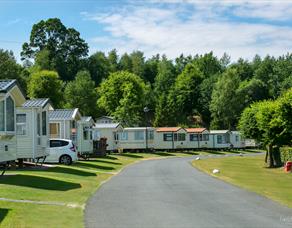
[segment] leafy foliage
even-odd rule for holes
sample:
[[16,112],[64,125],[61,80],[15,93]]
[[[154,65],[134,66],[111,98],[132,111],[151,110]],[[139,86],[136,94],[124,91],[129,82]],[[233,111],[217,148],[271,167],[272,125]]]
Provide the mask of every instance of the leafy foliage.
[[42,71],[38,71],[33,73],[30,77],[28,85],[28,96],[31,98],[50,98],[55,108],[59,108],[62,107],[63,103],[63,95],[62,91],[63,85],[62,81],[60,80],[57,72],[44,70]]
[[106,80],[102,82],[98,90],[99,96],[97,103],[99,107],[104,109],[106,113],[112,116],[117,120],[121,122],[126,126],[133,126],[138,125],[143,123],[143,109],[145,104],[148,87],[145,84],[141,78],[134,74],[124,71],[116,72],[111,74]]
[[97,108],[95,104],[94,103],[97,99],[97,92],[95,88],[95,84],[90,75],[88,71],[81,71],[77,73],[75,80],[68,83],[65,89],[65,96],[66,106],[69,108],[74,108],[78,107],[83,115],[96,116],[97,116]]
[[42,20],[36,24],[33,25],[32,30],[30,36],[30,41],[23,44],[21,54],[22,60],[28,59],[35,58],[38,53],[44,49],[48,51],[46,54],[46,61],[49,61],[49,65],[53,66],[63,80],[73,80],[72,76],[74,76],[79,69],[81,63],[80,59],[87,56],[88,50],[88,46],[82,38],[80,38],[80,33],[72,28],[66,28],[62,23],[60,19],[56,18],[51,18],[46,21]]

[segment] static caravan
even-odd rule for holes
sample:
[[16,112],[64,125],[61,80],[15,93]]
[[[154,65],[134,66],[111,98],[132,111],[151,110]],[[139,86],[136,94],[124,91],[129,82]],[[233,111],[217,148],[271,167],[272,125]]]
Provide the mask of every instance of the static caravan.
[[114,123],[115,122],[113,117],[107,116],[103,116],[98,118],[97,118],[95,122],[98,124],[99,124],[102,123],[100,124]]
[[[154,131],[155,129],[151,127],[133,127],[129,128],[124,128],[119,137],[119,147],[124,150],[141,150],[154,149]],[[147,138],[146,135],[146,131],[147,133]]]
[[16,160],[17,147],[16,130],[16,107],[20,107],[25,101],[25,95],[22,91],[16,80],[0,80],[0,162],[5,162],[9,161]]
[[243,137],[242,136],[239,131],[231,131],[230,138],[231,147],[236,148],[245,148],[245,141]]
[[231,144],[230,143],[230,138],[231,132],[228,130],[210,130],[210,137],[212,141],[212,148],[220,149],[221,148],[230,148]]
[[59,109],[53,110],[49,112],[50,137],[51,138],[71,139],[78,149],[77,140],[77,122],[81,119],[81,115],[78,110],[78,108],[74,108],[76,109]]
[[178,127],[162,127],[160,128],[156,128],[156,130],[154,136],[155,140],[155,144],[154,148],[157,149],[180,149],[187,148],[186,134],[187,134],[186,130],[184,128]]
[[77,140],[78,151],[82,154],[83,153],[87,154],[89,153],[93,153],[93,131],[94,121],[92,117],[88,116],[84,116],[78,121],[78,125],[77,129],[78,133]]
[[186,128],[187,136],[187,148],[191,149],[202,148],[212,148],[212,140],[211,142],[209,131],[205,128]]
[[108,146],[107,147],[107,151],[113,151],[118,149],[119,145],[118,146],[120,139],[119,140],[120,134],[121,131],[122,133],[123,129],[123,128],[121,124],[117,123],[96,123],[93,127],[93,139],[96,140],[100,140],[100,138],[106,138]]
[[50,110],[54,110],[48,98],[45,99],[37,99],[27,100],[22,106],[17,108],[16,113],[16,123],[17,145],[17,159],[28,159],[32,158],[34,159],[44,157],[48,155],[49,127],[49,121],[48,114]]

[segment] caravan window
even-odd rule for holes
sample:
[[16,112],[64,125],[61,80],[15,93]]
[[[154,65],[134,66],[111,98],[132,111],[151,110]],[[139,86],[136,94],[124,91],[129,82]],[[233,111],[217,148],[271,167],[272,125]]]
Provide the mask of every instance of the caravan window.
[[218,144],[222,144],[223,143],[223,139],[222,135],[217,135],[217,142]]
[[17,114],[16,117],[16,131],[17,135],[26,135],[26,114]]
[[14,111],[14,102],[11,97],[8,97],[6,100],[6,130],[8,131],[12,131],[16,130],[14,129],[15,119],[14,114],[15,116]]
[[134,139],[137,140],[144,140],[144,131],[135,131],[134,134]]
[[178,133],[178,141],[185,141],[185,134],[183,133]]
[[121,140],[128,140],[128,132],[122,132],[121,135]]
[[153,140],[154,138],[154,134],[153,130],[148,131],[150,130],[146,131],[148,132],[148,138],[149,140]]
[[50,123],[50,131],[51,137],[60,137],[58,136],[59,134],[59,123]]
[[5,131],[5,115],[4,111],[5,113],[4,104],[4,100],[3,100],[1,101],[0,102],[0,131]]
[[163,136],[163,140],[166,141],[172,141],[173,137],[173,134],[171,133],[164,133]]
[[196,134],[190,134],[190,141],[198,141],[198,135]]
[[41,122],[40,117],[40,113],[37,113],[37,135],[40,136],[41,135],[40,132],[41,130],[40,123],[41,125],[40,120]]
[[42,135],[47,135],[47,116],[46,118],[47,114],[46,116],[46,111],[43,111],[42,114]]
[[200,135],[200,141],[209,141],[209,135],[207,134],[202,134],[204,135]]

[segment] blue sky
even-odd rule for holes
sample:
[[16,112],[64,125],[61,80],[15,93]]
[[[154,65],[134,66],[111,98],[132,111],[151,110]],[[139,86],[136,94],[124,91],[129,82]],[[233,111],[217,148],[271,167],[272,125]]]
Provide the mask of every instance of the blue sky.
[[74,28],[80,32],[82,37],[89,45],[91,54],[99,50],[107,52],[115,47],[119,53],[142,50],[148,58],[156,53],[165,54],[171,58],[177,57],[180,53],[189,54],[201,54],[212,51],[219,57],[225,52],[235,60],[240,57],[250,59],[256,54],[263,56],[268,54],[278,56],[292,51],[292,1],[261,0],[213,1],[178,0],[120,1],[102,0],[98,1],[88,0],[81,1],[75,0],[50,0],[39,1],[35,0],[18,1],[14,0],[7,1],[0,0],[0,48],[12,50],[19,61],[22,42],[28,41],[32,25],[43,19],[54,17],[60,18],[65,26]]

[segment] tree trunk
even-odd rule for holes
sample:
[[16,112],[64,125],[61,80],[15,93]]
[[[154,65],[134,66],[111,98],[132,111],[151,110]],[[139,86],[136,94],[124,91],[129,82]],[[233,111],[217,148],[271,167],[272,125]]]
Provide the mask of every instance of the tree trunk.
[[280,150],[278,146],[274,146],[276,147],[273,147],[273,152],[272,156],[273,154],[274,167],[281,167],[282,165],[281,157],[280,154]]
[[267,152],[268,158],[267,156],[267,160],[266,164],[267,163],[269,168],[273,168],[274,166],[274,159],[273,152],[273,148],[272,144],[268,144],[267,147]]
[[267,147],[267,151],[265,161],[267,163],[269,168],[281,167],[282,165],[280,154],[280,152],[279,147],[275,146],[271,145],[273,144],[268,144]]

